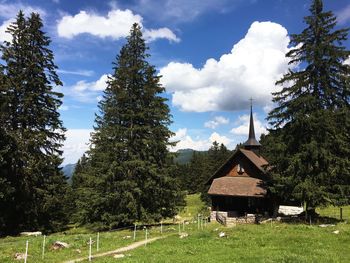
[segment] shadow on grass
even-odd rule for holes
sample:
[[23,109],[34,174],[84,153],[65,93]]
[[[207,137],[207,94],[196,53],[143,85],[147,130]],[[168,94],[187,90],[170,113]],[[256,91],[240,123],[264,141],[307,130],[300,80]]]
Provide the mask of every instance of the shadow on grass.
[[324,216],[316,216],[310,217],[307,219],[303,216],[286,216],[281,218],[281,222],[285,223],[298,224],[337,224],[345,221],[336,218]]

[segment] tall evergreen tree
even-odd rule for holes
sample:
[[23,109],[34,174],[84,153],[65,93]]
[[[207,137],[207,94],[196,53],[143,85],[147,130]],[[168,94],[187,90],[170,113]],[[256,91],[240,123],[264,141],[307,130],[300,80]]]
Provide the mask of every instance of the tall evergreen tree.
[[214,172],[227,160],[231,153],[224,144],[220,144],[214,141],[211,147],[207,151],[203,152],[198,152],[194,151],[191,159],[189,164],[181,167],[180,171],[183,173],[180,175],[184,185],[183,188],[189,192],[187,193],[200,193],[203,201],[209,202],[209,198],[207,194],[209,187],[206,183]]
[[0,212],[0,236],[7,226],[10,219],[8,211],[14,205],[13,201],[13,195],[14,189],[11,183],[10,172],[10,161],[13,157],[14,145],[12,138],[8,134],[8,128],[7,124],[9,117],[8,111],[9,99],[6,93],[7,89],[3,72],[1,70],[0,75],[0,123],[3,123],[0,127]]
[[7,221],[4,231],[14,232],[24,230],[42,229],[47,230],[56,230],[66,223],[62,201],[66,190],[65,178],[59,168],[62,161],[60,148],[64,139],[64,129],[58,113],[58,108],[61,104],[62,93],[53,92],[53,87],[62,85],[56,73],[57,68],[53,61],[53,53],[48,47],[51,41],[42,30],[43,25],[39,15],[32,12],[29,18],[25,18],[23,12],[20,11],[15,22],[10,25],[6,31],[12,35],[12,40],[1,45],[2,59],[4,63],[1,67],[4,79],[4,89],[2,93],[6,101],[5,107],[0,110],[6,109],[7,118],[4,124],[6,140],[12,142],[12,158],[8,158],[5,163],[7,170],[7,180],[14,190],[11,200],[6,206]]
[[186,175],[187,179],[187,186],[190,194],[191,193],[200,193],[202,189],[205,182],[206,178],[210,176],[211,170],[210,163],[207,152],[193,152],[192,158],[191,158],[189,166],[188,174]]
[[[170,173],[168,153],[169,139],[172,135],[168,127],[171,122],[169,109],[162,94],[165,90],[159,83],[159,78],[154,67],[147,62],[148,55],[146,46],[139,25],[134,24],[127,39],[127,43],[122,47],[114,65],[114,73],[107,83],[107,87],[102,100],[99,104],[100,113],[96,118],[96,128],[91,140],[92,146],[89,152],[88,169],[85,178],[77,190],[80,196],[77,201],[80,206],[80,221],[84,223],[100,222],[104,226],[109,227],[130,224],[138,220],[146,221],[153,220],[157,221],[164,217],[176,215],[178,205],[183,204],[183,197],[178,188],[176,180]],[[92,198],[87,205],[88,198]]]
[[336,23],[336,17],[330,12],[324,12],[322,0],[314,0],[310,8],[311,15],[304,18],[307,27],[299,34],[291,35],[291,43],[294,47],[286,55],[290,60],[290,64],[300,64],[301,69],[291,70],[275,83],[282,86],[281,91],[273,94],[273,101],[277,104],[276,108],[269,113],[268,119],[274,127],[268,136],[263,139],[263,148],[272,166],[271,172],[274,179],[274,186],[270,189],[282,197],[287,197],[301,202],[306,206],[306,210],[313,210],[317,206],[331,203],[340,205],[349,202],[350,191],[349,187],[350,173],[350,136],[349,87],[348,83],[350,68],[343,62],[349,57],[350,53],[341,43],[347,39],[348,29],[335,29]]
[[199,188],[198,190],[201,194],[201,199],[208,204],[209,204],[211,199],[209,197],[207,193],[209,189],[210,185],[206,184],[209,179],[216,171],[219,167],[221,167],[231,154],[231,151],[227,149],[227,148],[223,143],[219,144],[218,142],[214,141],[211,147],[209,148],[207,158],[206,171],[201,175],[200,180]]

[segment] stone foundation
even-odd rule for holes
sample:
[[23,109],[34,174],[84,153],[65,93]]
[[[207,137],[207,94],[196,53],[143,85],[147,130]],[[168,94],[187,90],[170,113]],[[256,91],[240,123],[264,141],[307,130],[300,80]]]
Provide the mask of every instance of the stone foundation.
[[227,226],[232,226],[238,224],[253,224],[257,222],[257,218],[255,214],[247,214],[247,216],[237,216],[237,213],[234,211],[228,211],[230,212],[224,211],[211,211],[210,218],[211,221],[217,221],[217,215],[220,215],[222,219],[223,218],[225,219],[225,223],[223,223]]

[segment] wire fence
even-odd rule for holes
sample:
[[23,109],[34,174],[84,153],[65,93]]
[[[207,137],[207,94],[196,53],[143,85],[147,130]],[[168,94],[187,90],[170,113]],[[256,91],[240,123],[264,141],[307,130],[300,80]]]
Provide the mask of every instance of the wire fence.
[[330,207],[321,208],[317,209],[317,212],[322,216],[332,218],[339,220],[344,220],[349,221],[350,219],[350,206],[338,207],[332,206],[328,206]]
[[[208,217],[199,216],[191,220],[183,220],[175,222],[162,222],[158,224],[136,224],[103,232],[75,232],[59,233],[46,236],[32,236],[10,237],[4,239],[0,241],[0,262],[5,259],[5,261],[9,259],[8,257],[14,258],[16,254],[21,254],[26,260],[28,256],[28,262],[52,262],[52,257],[56,255],[62,261],[83,256],[90,258],[96,253],[113,250],[119,247],[127,246],[138,241],[146,241],[151,238],[164,235],[177,234],[180,236],[188,231],[199,230],[203,230],[206,226],[208,222]],[[67,249],[54,249],[53,246],[56,241],[67,243],[70,247]],[[7,253],[7,257],[1,257]]]

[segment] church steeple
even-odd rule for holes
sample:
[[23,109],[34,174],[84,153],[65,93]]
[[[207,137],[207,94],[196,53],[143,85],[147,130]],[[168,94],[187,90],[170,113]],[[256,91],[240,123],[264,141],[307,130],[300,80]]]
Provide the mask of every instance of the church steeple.
[[260,148],[261,144],[256,140],[255,133],[253,116],[252,103],[252,99],[249,100],[251,100],[250,111],[250,117],[249,134],[248,139],[244,144],[244,148],[248,150],[256,150]]

